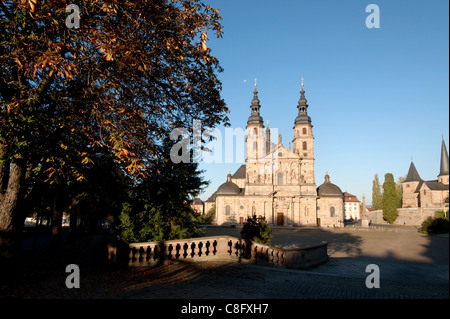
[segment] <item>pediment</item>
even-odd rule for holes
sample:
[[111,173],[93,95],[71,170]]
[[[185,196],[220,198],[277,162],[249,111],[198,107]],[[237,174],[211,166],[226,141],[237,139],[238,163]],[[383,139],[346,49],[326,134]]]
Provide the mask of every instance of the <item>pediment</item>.
[[279,145],[279,148],[278,146],[277,151],[282,153],[282,157],[295,158],[299,158],[299,156],[292,151],[288,149],[286,149],[283,145]]
[[[276,149],[275,149],[265,157],[265,159],[280,158],[278,159],[287,158],[293,158],[297,159],[300,158],[299,156],[292,151],[286,148],[281,144],[280,143]],[[281,156],[280,154],[281,152]]]

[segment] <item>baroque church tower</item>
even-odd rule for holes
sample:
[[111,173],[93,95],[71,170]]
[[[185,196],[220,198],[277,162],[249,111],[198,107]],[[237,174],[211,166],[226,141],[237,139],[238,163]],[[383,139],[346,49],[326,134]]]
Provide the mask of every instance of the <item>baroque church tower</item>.
[[[250,106],[251,110],[251,114],[248,119],[246,128],[247,132],[246,147],[246,151],[247,183],[258,183],[257,177],[259,173],[258,170],[261,159],[265,157],[266,154],[265,149],[264,128],[263,119],[260,114],[260,101],[258,97],[257,85],[255,80],[255,88],[252,101]],[[252,171],[255,174],[247,174]]]
[[311,118],[307,113],[308,105],[305,96],[304,86],[302,77],[301,94],[298,104],[298,115],[295,120],[294,127],[293,150],[295,154],[299,156],[300,171],[299,182],[302,184],[309,185],[307,193],[313,194],[316,188],[314,170],[314,138],[312,130]]
[[248,119],[246,128],[247,130],[247,159],[250,159],[254,161],[264,156],[263,149],[264,143],[263,138],[264,128],[263,119],[260,114],[260,101],[258,96],[257,86],[255,82],[255,89],[253,94],[253,98],[250,106],[251,110],[251,114]]

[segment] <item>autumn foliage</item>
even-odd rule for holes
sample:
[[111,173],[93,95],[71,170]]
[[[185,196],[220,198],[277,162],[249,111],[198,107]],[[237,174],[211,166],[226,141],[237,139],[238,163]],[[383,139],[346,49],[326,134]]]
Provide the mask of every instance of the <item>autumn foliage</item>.
[[[19,203],[30,197],[38,183],[54,183],[61,185],[85,181],[88,169],[96,165],[99,156],[110,158],[133,179],[158,174],[158,166],[153,164],[163,156],[163,141],[174,127],[191,128],[193,119],[201,120],[203,127],[212,127],[227,121],[226,114],[228,110],[220,95],[221,84],[216,75],[223,70],[207,45],[208,37],[222,35],[219,11],[196,0],[93,0],[76,2],[80,10],[80,28],[68,28],[65,22],[68,14],[65,10],[70,1],[56,0],[0,0],[0,140],[0,234],[5,248],[9,245],[10,235],[23,220]],[[7,256],[9,252],[1,251],[0,256]]]

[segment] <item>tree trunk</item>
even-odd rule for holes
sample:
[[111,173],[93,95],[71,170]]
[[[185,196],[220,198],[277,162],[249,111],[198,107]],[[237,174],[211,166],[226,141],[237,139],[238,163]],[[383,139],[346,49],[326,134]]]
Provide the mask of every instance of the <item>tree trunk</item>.
[[[3,162],[1,159],[2,158],[1,149],[0,150],[0,203],[3,197],[7,187],[9,176],[10,164],[9,160],[6,160],[6,158]],[[0,146],[1,148],[1,143]]]
[[70,221],[69,219],[70,226],[70,230],[68,238],[68,240],[74,241],[77,237],[77,214],[76,214],[74,209],[73,208],[70,212]]
[[17,278],[19,267],[20,248],[21,242],[21,234],[23,227],[24,220],[19,205],[23,196],[23,186],[25,178],[26,167],[24,159],[21,155],[16,155],[11,162],[7,185],[5,193],[0,198],[0,270],[1,268],[0,279],[5,278],[9,280]]
[[62,222],[62,218],[63,216],[59,197],[60,195],[58,190],[56,190],[52,209],[51,235],[51,241],[50,243],[52,252],[57,253],[59,250],[62,240],[61,236]]

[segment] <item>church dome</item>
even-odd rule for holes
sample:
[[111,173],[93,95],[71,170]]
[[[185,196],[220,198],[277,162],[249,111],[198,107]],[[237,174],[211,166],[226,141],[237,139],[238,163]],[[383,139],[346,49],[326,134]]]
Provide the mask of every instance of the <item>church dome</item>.
[[263,123],[263,118],[259,115],[260,114],[252,113],[250,117],[248,119],[247,124],[250,125],[262,125]]
[[298,115],[295,120],[295,125],[306,124],[311,124],[311,117],[306,114],[303,113],[303,114]]
[[241,192],[239,186],[232,182],[231,181],[231,174],[228,174],[227,177],[227,181],[220,186],[219,187],[217,190],[216,194],[219,195],[239,195]]
[[318,196],[325,197],[343,197],[343,193],[340,188],[336,185],[330,182],[330,178],[328,174],[328,172],[325,176],[325,182],[317,188],[317,190]]

